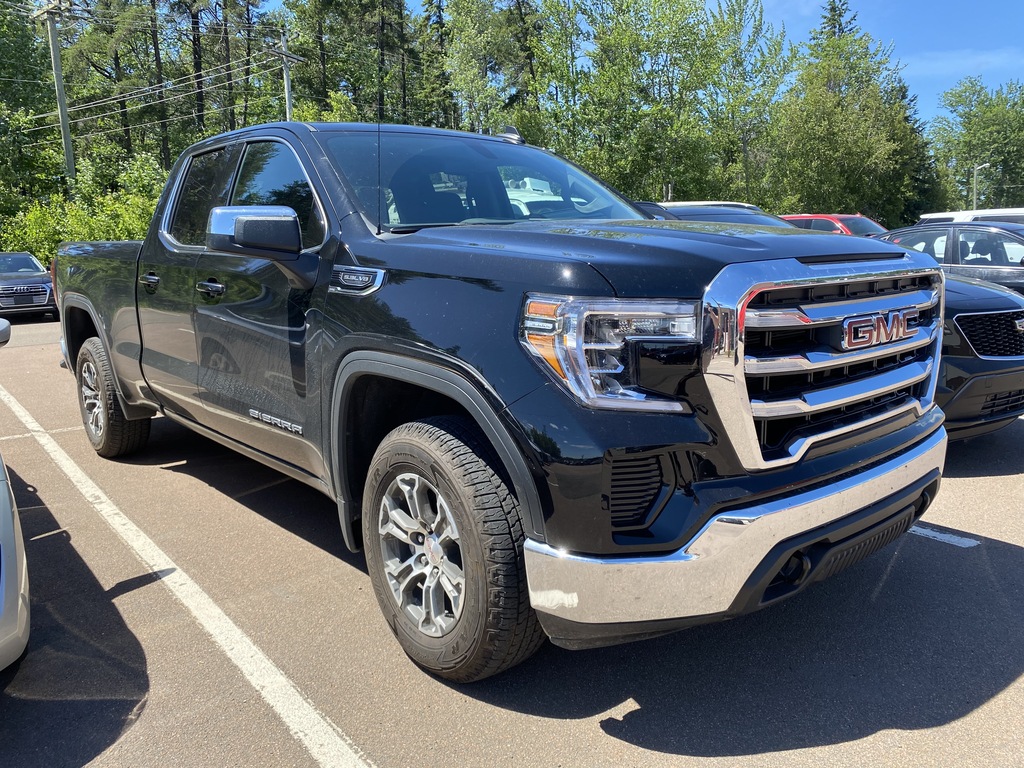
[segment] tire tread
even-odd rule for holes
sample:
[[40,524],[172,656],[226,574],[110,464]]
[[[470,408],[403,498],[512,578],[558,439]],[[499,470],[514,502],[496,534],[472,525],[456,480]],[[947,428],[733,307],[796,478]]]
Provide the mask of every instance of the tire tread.
[[487,614],[484,620],[484,638],[475,657],[468,659],[456,669],[430,670],[450,680],[463,683],[481,680],[519,664],[537,651],[546,638],[529,600],[524,557],[525,535],[517,501],[495,468],[501,464],[490,444],[475,425],[460,417],[439,416],[405,424],[392,431],[381,444],[378,455],[395,441],[417,442],[447,458],[456,480],[461,483],[474,502],[472,511],[477,517],[488,580]]

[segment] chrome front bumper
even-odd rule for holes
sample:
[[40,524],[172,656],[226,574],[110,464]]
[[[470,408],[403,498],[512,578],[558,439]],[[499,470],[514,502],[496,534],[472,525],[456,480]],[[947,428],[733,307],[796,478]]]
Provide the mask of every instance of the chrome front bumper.
[[690,542],[672,554],[647,557],[592,557],[564,552],[533,540],[526,540],[525,557],[531,602],[536,611],[579,624],[633,623],[723,614],[731,607],[756,569],[779,543],[879,503],[945,466],[946,433],[940,428],[917,446],[895,458],[828,485],[768,503],[723,513],[712,518]]

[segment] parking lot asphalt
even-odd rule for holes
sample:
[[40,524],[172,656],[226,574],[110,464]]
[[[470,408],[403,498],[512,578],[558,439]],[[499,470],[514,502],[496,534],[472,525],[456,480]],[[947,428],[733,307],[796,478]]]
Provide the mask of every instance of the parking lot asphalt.
[[480,684],[456,687],[426,675],[405,658],[379,614],[361,557],[344,551],[333,503],[313,490],[159,418],[146,451],[122,461],[97,458],[82,432],[72,375],[59,367],[58,323],[17,319],[9,346],[0,350],[0,445],[20,506],[29,560],[33,631],[25,657],[0,675],[0,764],[7,766],[564,766],[1024,766],[1024,419],[991,436],[950,445],[940,496],[915,531],[880,553],[781,605],[741,619],[624,646],[572,653],[547,645],[528,663]]

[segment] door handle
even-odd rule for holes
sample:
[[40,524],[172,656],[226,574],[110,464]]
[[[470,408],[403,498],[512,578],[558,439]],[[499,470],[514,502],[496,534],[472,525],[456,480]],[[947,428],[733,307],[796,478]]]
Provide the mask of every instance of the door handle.
[[154,293],[156,290],[160,282],[160,277],[151,271],[138,277],[138,282],[144,286],[145,290],[149,293]]
[[224,295],[226,291],[226,286],[219,282],[213,279],[207,280],[196,283],[196,290],[200,293],[210,298],[216,298]]

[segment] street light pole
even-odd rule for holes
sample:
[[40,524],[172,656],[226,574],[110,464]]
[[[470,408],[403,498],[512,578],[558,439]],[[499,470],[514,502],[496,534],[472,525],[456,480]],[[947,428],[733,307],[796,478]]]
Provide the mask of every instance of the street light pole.
[[972,207],[973,211],[977,209],[977,187],[978,171],[982,169],[990,167],[990,163],[985,163],[980,165],[976,165],[973,170],[973,186]]

